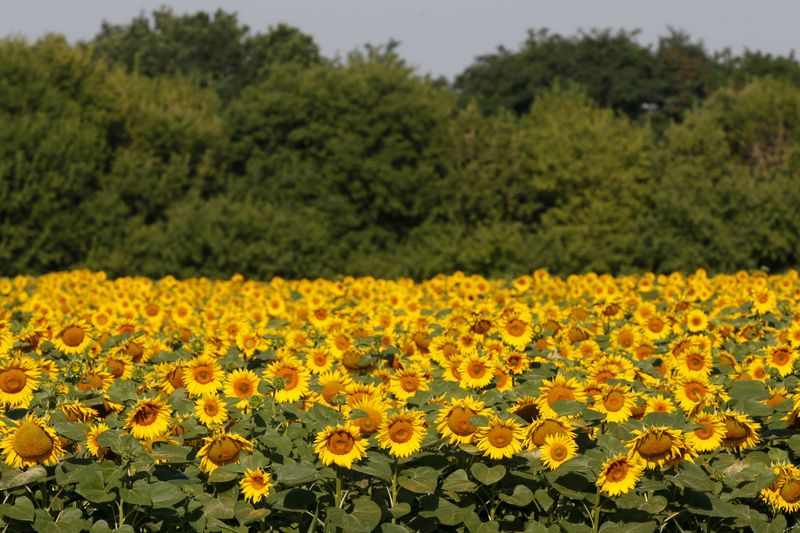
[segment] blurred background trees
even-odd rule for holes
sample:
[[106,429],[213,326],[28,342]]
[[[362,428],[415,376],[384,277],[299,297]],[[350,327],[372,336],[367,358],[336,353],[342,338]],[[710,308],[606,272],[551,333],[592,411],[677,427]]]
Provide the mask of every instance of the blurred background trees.
[[13,39],[0,40],[0,274],[35,273],[78,267],[105,269],[111,274],[247,276],[317,277],[343,274],[426,277],[455,269],[492,275],[520,274],[542,266],[556,273],[693,270],[780,269],[800,266],[800,66],[793,56],[776,57],[754,51],[712,53],[686,35],[674,30],[652,47],[639,43],[635,32],[592,31],[568,37],[533,30],[518,51],[502,49],[477,59],[451,84],[416,73],[396,54],[396,43],[366,47],[342,59],[324,59],[312,37],[284,24],[254,33],[229,13],[178,15],[164,9],[121,26],[104,25],[94,40],[72,46],[56,35],[31,43]]

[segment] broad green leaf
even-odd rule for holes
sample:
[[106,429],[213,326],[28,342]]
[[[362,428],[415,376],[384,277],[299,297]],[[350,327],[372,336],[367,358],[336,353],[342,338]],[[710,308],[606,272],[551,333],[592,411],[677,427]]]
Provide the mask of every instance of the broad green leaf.
[[124,403],[127,401],[136,401],[138,397],[136,390],[136,385],[134,381],[130,380],[117,380],[108,388],[107,393],[110,400],[117,403]]
[[120,496],[123,501],[132,505],[137,505],[148,506],[152,504],[150,496],[150,489],[146,480],[137,480],[130,489],[120,488]]
[[37,465],[24,471],[13,469],[9,469],[0,479],[0,490],[7,490],[26,485],[39,481],[47,477],[47,473],[44,467]]
[[153,508],[170,508],[176,505],[180,502],[185,499],[186,495],[182,491],[172,484],[167,482],[158,481],[150,485],[150,495],[152,502]]
[[504,494],[500,494],[499,498],[510,505],[518,507],[525,507],[534,501],[534,493],[527,487],[523,485],[516,485],[511,495]]
[[300,485],[317,480],[319,473],[316,467],[308,463],[288,463],[281,465],[274,465],[273,470],[277,482],[285,486],[293,486]]
[[15,497],[13,504],[4,504],[0,505],[0,516],[2,516],[16,520],[30,522],[34,521],[34,506],[30,499],[26,496]]
[[225,483],[240,479],[244,470],[240,464],[228,464],[215,469],[209,476],[207,480],[211,483]]
[[417,467],[415,468],[405,469],[401,470],[401,474],[398,478],[398,484],[411,492],[427,494],[433,493],[437,487],[439,474],[438,471],[430,467]]
[[450,474],[444,481],[442,485],[442,490],[450,492],[472,492],[477,486],[474,482],[470,481],[466,472],[462,469],[458,469]]
[[370,532],[380,523],[382,515],[381,509],[377,504],[367,497],[363,497],[355,500],[353,510],[342,519],[341,524],[344,530],[348,532]]
[[460,524],[464,519],[466,509],[460,507],[442,498],[438,498],[436,508],[433,510],[420,511],[420,516],[436,518],[441,524],[448,526],[454,526]]
[[54,428],[59,435],[76,442],[80,442],[85,439],[84,426],[82,423],[74,422],[61,422],[54,424]]
[[470,470],[474,478],[481,483],[485,485],[491,485],[500,481],[506,474],[506,468],[502,465],[497,465],[489,468],[486,464],[479,462],[474,464],[473,464]]
[[704,492],[712,492],[717,488],[717,484],[709,478],[702,468],[695,463],[684,460],[681,464],[677,474],[672,477],[672,481],[678,486],[691,489],[695,491]]

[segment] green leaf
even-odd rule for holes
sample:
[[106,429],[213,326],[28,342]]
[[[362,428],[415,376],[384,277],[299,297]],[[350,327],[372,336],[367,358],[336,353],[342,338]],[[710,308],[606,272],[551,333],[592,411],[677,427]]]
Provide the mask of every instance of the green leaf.
[[491,521],[487,522],[482,522],[477,528],[475,533],[496,533],[500,531],[500,524],[495,521]]
[[26,496],[16,497],[13,504],[4,504],[0,505],[0,516],[7,517],[16,520],[30,522],[34,521],[34,506],[30,499]]
[[717,484],[711,480],[702,468],[695,463],[687,461],[683,461],[680,466],[677,474],[672,476],[672,480],[677,486],[694,490],[700,492],[712,492],[717,488]]
[[85,440],[84,425],[77,422],[60,422],[55,424],[54,423],[54,428],[59,435],[76,442]]
[[398,524],[386,523],[381,525],[381,533],[411,533],[411,531],[403,526]]
[[380,523],[382,515],[381,509],[377,504],[367,497],[363,497],[356,500],[352,511],[345,516],[341,522],[342,528],[347,532],[363,532],[367,533],[373,530]]
[[111,401],[118,403],[123,403],[127,401],[136,401],[138,397],[136,390],[136,384],[131,380],[117,380],[108,388],[107,393]]
[[319,477],[319,473],[316,467],[309,463],[288,463],[281,465],[274,465],[273,471],[275,475],[276,481],[286,486],[291,486],[300,485],[314,481]]
[[268,509],[260,508],[256,509],[249,503],[243,500],[237,500],[234,510],[234,515],[239,524],[244,525],[251,522],[260,520],[271,513]]
[[229,505],[218,498],[214,498],[205,504],[203,508],[203,513],[206,518],[212,519],[218,519],[222,520],[234,518],[235,514],[235,507]]
[[226,483],[240,478],[244,470],[240,464],[228,464],[215,469],[209,476],[208,479],[210,483]]
[[469,480],[466,471],[462,469],[458,469],[452,473],[443,481],[442,488],[443,491],[454,492],[472,492],[477,486],[475,483]]
[[99,520],[94,523],[89,531],[92,533],[112,533],[112,529],[105,520]]
[[167,482],[159,481],[150,485],[150,495],[152,502],[153,508],[171,508],[175,506],[180,502],[186,498],[186,496],[182,491],[172,484]]
[[81,477],[75,490],[78,494],[90,502],[95,503],[101,503],[113,501],[115,497],[114,493],[107,487],[104,481],[103,472],[97,468],[98,464],[86,469]]
[[575,400],[558,400],[551,405],[551,408],[560,416],[575,416],[581,414],[586,407],[585,403]]
[[37,465],[25,471],[13,470],[9,469],[7,474],[3,475],[0,479],[0,490],[7,490],[29,484],[47,478],[47,473],[45,468],[39,465]]
[[485,485],[491,485],[500,481],[506,474],[506,468],[502,465],[497,465],[493,467],[489,467],[485,464],[481,462],[473,464],[470,470],[474,478],[481,483]]
[[555,501],[549,494],[547,490],[539,488],[535,492],[535,498],[544,511],[548,511]]
[[386,482],[390,482],[392,478],[392,473],[391,466],[385,456],[379,454],[371,453],[367,456],[366,460],[352,465],[353,470],[375,477]]
[[436,490],[439,476],[438,471],[430,467],[419,467],[415,468],[407,469],[402,470],[402,475],[397,479],[400,486],[412,492],[419,493],[428,494],[432,493]]
[[123,501],[132,505],[137,505],[148,506],[152,504],[149,485],[146,480],[138,480],[133,484],[132,489],[120,488],[120,496]]
[[499,498],[510,505],[518,507],[524,507],[533,502],[535,496],[533,492],[527,487],[523,485],[516,485],[511,495],[504,494],[500,494]]
[[389,509],[393,517],[398,518],[406,515],[411,512],[411,507],[409,503],[405,502],[396,502],[395,506]]
[[437,502],[437,507],[432,510],[419,511],[419,515],[423,517],[430,517],[438,519],[441,524],[449,526],[454,526],[460,524],[464,519],[466,509],[458,506],[440,497]]

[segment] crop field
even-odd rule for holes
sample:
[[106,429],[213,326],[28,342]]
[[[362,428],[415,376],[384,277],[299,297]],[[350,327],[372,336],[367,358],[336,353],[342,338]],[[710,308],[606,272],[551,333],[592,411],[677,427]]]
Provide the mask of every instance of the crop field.
[[107,278],[102,272],[74,271],[0,280],[0,531],[346,531],[580,532],[585,531],[783,531],[795,527],[800,501],[800,406],[795,365],[800,347],[800,283],[797,273],[676,274],[615,277],[590,274],[560,278],[541,270],[513,279],[492,279],[455,273],[423,281],[358,278],[295,280]]

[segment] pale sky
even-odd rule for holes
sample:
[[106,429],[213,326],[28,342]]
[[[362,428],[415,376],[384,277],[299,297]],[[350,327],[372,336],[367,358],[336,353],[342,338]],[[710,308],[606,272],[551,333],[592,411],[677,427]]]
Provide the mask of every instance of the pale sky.
[[560,0],[556,1],[516,0],[231,0],[225,2],[210,0],[163,1],[158,0],[0,0],[0,36],[21,35],[33,40],[51,31],[62,34],[72,41],[94,37],[104,19],[113,23],[125,23],[142,12],[148,13],[164,4],[179,13],[191,13],[201,10],[212,12],[219,8],[239,13],[239,20],[256,31],[284,21],[314,36],[326,57],[344,54],[363,43],[381,44],[392,38],[402,41],[398,53],[421,72],[452,77],[471,63],[476,56],[491,53],[500,44],[515,50],[525,39],[529,28],[548,28],[553,32],[571,36],[577,29],[606,28],[641,29],[640,43],[652,43],[671,26],[686,31],[695,39],[701,39],[711,51],[729,47],[737,54],[745,48],[783,55],[800,48],[800,0],[661,0]]

